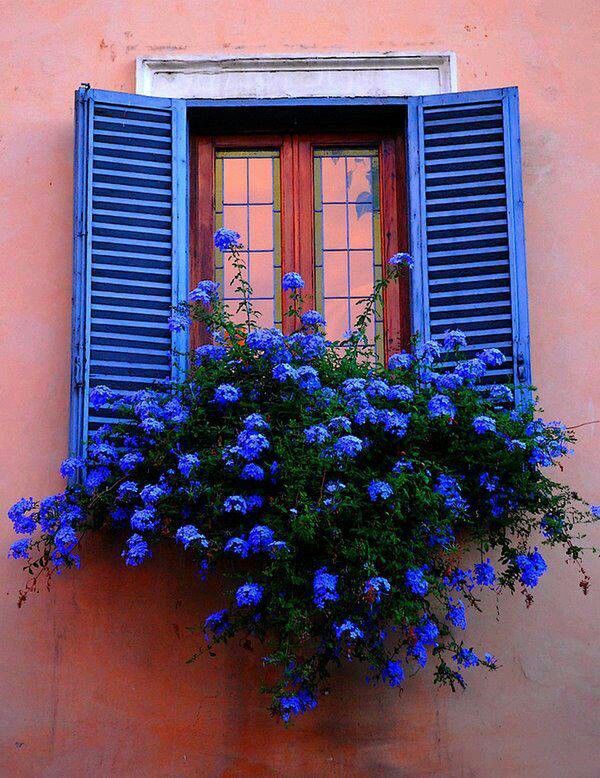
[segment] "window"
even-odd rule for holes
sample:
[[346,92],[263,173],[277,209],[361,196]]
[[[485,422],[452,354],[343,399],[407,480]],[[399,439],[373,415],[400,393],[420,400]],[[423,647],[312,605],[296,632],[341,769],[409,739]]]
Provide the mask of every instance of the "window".
[[246,235],[248,266],[265,324],[280,322],[279,275],[293,269],[306,277],[308,301],[328,314],[333,337],[351,324],[353,303],[385,268],[385,258],[408,247],[416,263],[408,284],[390,286],[378,324],[388,353],[408,345],[412,332],[438,341],[449,328],[465,330],[473,353],[484,347],[499,347],[508,359],[489,379],[514,382],[522,394],[531,381],[530,370],[517,89],[513,88],[421,97],[318,101],[277,100],[268,104],[175,100],[81,88],[76,95],[73,346],[70,445],[73,454],[80,453],[89,434],[112,418],[88,405],[89,387],[104,384],[126,394],[185,370],[189,336],[169,328],[170,307],[187,296],[190,285],[212,274],[227,273],[212,248],[213,226],[222,218]]
[[[305,302],[320,311],[326,319],[328,337],[339,340],[351,329],[361,308],[359,301],[372,293],[374,283],[385,273],[385,259],[398,251],[408,249],[407,229],[404,120],[395,116],[395,135],[379,132],[288,132],[276,135],[258,133],[209,135],[197,133],[192,134],[191,285],[205,277],[215,277],[222,285],[223,295],[235,312],[238,303],[233,298],[230,269],[212,245],[212,231],[223,225],[240,233],[245,248],[242,253],[254,294],[254,305],[261,313],[260,326],[292,326],[290,321],[282,318],[281,277],[289,271],[299,272],[306,281]],[[383,310],[378,312],[369,336],[382,356],[409,346],[410,316],[408,276],[402,284],[389,288]],[[269,118],[275,124],[312,125],[314,121],[300,110],[290,116]],[[327,125],[343,124],[343,117],[328,116]]]

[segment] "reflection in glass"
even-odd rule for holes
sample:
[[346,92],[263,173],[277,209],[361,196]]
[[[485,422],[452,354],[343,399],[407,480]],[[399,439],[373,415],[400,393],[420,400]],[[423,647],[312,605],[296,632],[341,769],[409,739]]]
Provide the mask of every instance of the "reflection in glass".
[[[375,281],[381,277],[379,174],[378,153],[377,148],[340,149],[319,149],[314,151],[314,202],[317,303],[327,322],[327,335],[332,339],[341,339],[352,329],[361,308],[357,306],[357,301],[372,293]],[[379,309],[368,334],[370,343],[381,333],[382,313]]]
[[[262,314],[259,324],[264,327],[281,326],[281,254],[280,161],[278,152],[269,150],[227,151],[216,152],[215,183],[215,225],[217,229],[224,226],[240,233],[243,247],[240,253],[246,264],[247,278],[253,289],[253,307]],[[237,321],[245,319],[242,313],[236,314],[239,302],[232,283],[234,273],[230,262],[224,262],[224,255],[217,251],[215,257],[216,280],[221,283],[224,299]]]

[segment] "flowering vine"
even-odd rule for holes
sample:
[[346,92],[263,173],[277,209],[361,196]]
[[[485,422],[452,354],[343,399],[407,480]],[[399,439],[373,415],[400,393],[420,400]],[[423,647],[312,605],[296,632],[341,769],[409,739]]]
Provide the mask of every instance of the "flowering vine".
[[[539,419],[534,404],[515,408],[512,388],[491,382],[488,371],[505,361],[501,350],[486,348],[466,360],[460,354],[469,345],[463,332],[449,330],[442,340],[415,344],[413,351],[390,355],[387,366],[378,363],[365,334],[386,286],[413,267],[409,254],[396,254],[357,318],[356,329],[342,342],[328,342],[321,313],[303,308],[303,279],[296,273],[285,274],[282,285],[291,304],[287,314],[298,329],[289,335],[260,327],[235,232],[223,229],[215,235],[216,247],[229,253],[240,303],[238,311],[227,311],[214,280],[203,281],[173,313],[170,326],[177,330],[199,321],[210,340],[194,351],[187,377],[181,383],[160,384],[126,396],[97,385],[88,393],[91,407],[109,409],[120,421],[91,435],[84,459],[67,458],[60,469],[68,484],[63,492],[40,500],[22,498],[8,511],[16,532],[25,536],[13,543],[9,555],[23,560],[35,587],[41,576],[79,565],[78,548],[86,531],[112,531],[122,536],[124,563],[134,567],[150,560],[158,543],[173,542],[196,560],[201,574],[223,579],[223,608],[205,617],[203,632],[210,646],[242,633],[262,643],[272,710],[285,721],[314,708],[331,672],[344,661],[363,661],[370,681],[395,687],[430,661],[435,664],[435,682],[464,687],[466,671],[476,666],[495,670],[498,660],[468,644],[468,608],[479,605],[482,590],[520,589],[528,599],[548,567],[538,547],[560,545],[579,567],[582,550],[577,524],[600,518],[599,506],[586,507],[569,488],[552,480],[546,470],[569,451],[573,438],[563,425]],[[480,558],[471,568],[460,566],[468,549]]]

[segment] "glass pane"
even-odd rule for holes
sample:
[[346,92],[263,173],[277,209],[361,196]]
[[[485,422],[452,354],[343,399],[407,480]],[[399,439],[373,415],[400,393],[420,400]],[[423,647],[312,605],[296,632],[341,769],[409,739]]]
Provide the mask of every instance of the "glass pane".
[[324,314],[327,322],[327,334],[330,339],[335,340],[342,340],[349,328],[350,324],[350,314],[349,303],[348,299],[330,298],[325,300]]
[[[254,309],[261,312],[260,326],[281,326],[281,258],[280,163],[278,151],[266,150],[217,151],[215,165],[215,222],[217,228],[224,226],[240,233],[243,249],[239,252],[246,265],[246,277],[253,288]],[[239,296],[235,293],[234,270],[225,256],[217,251],[215,255],[216,280],[221,283],[223,295],[230,311],[234,313],[239,302]],[[235,316],[237,321],[244,321],[242,313]]]
[[229,203],[245,203],[247,200],[247,167],[244,159],[229,159],[224,168],[223,193],[223,201]]
[[349,258],[350,280],[350,289],[353,296],[365,297],[372,293],[374,276],[373,255],[371,251],[349,251]]
[[324,269],[323,267],[324,286],[327,291],[328,296],[335,297],[347,297],[349,285],[348,268],[348,251],[324,251],[323,255]]
[[[317,304],[327,320],[327,336],[337,340],[353,327],[362,307],[356,305],[358,300],[371,294],[375,283],[381,276],[381,257],[378,148],[349,149],[315,149],[314,156],[314,187],[315,251],[317,283]],[[376,319],[368,333],[370,342],[374,342],[381,329],[381,311],[377,311]]]
[[249,201],[253,203],[265,203],[272,204],[273,200],[273,167],[272,160],[268,158],[253,157],[249,161]]

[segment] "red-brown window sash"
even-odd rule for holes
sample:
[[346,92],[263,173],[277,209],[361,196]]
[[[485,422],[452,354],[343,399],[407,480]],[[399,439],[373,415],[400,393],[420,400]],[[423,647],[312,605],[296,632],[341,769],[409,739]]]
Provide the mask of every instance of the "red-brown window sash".
[[[313,148],[326,146],[333,147],[379,146],[379,158],[381,225],[381,242],[384,274],[387,268],[387,258],[400,251],[408,251],[408,234],[405,139],[402,134],[392,137],[368,133],[314,134],[191,136],[190,215],[190,284],[193,289],[201,279],[214,277],[214,187],[215,153],[217,149],[244,149],[261,148],[278,149],[280,154],[282,223],[281,228],[282,273],[298,272],[305,281],[304,298],[306,307],[315,307],[315,276],[313,194]],[[390,284],[384,295],[384,348],[387,356],[410,346],[410,308],[408,276],[406,272],[400,281]],[[193,326],[191,336],[192,348],[206,341],[206,334]],[[292,331],[297,324],[285,316],[282,327],[286,333]],[[289,305],[284,293],[282,304],[284,312]]]

